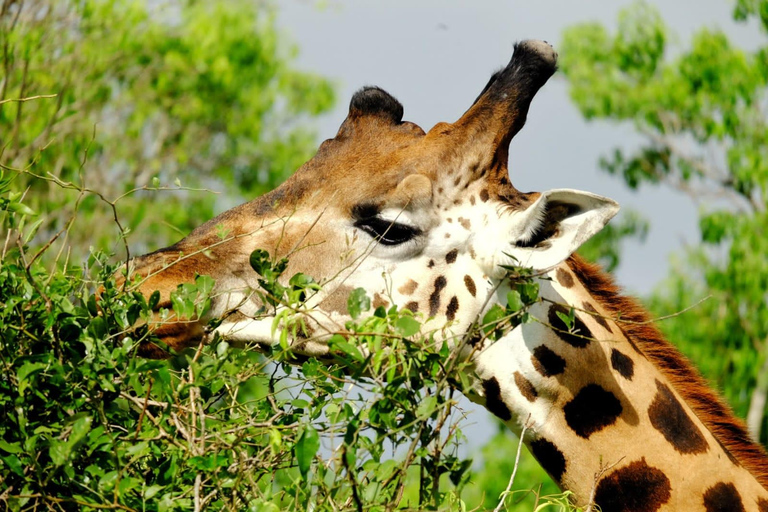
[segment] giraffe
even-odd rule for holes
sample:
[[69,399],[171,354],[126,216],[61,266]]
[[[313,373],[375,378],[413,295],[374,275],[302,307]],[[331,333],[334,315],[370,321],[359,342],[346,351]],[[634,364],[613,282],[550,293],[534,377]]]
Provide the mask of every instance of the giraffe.
[[[515,326],[497,340],[474,339],[467,357],[477,386],[470,398],[488,409],[523,438],[534,457],[578,506],[594,502],[605,512],[673,510],[712,511],[768,511],[768,458],[762,448],[751,441],[744,426],[683,356],[663,338],[636,301],[622,295],[609,276],[572,253],[616,215],[619,206],[609,198],[568,188],[523,194],[510,183],[507,165],[510,141],[523,126],[533,97],[556,70],[557,53],[543,41],[518,42],[508,65],[494,75],[464,115],[454,123],[439,123],[427,132],[403,118],[403,106],[379,87],[365,87],[352,96],[348,114],[335,137],[322,143],[316,155],[275,191],[219,215],[174,245],[129,261],[131,272],[143,278],[138,289],[147,296],[159,290],[157,309],[170,306],[170,292],[199,274],[213,277],[217,285],[206,317],[153,323],[154,333],[176,351],[212,336],[205,326],[212,317],[224,318],[214,333],[230,341],[268,347],[279,343],[272,317],[259,317],[259,304],[253,293],[259,276],[248,266],[251,252],[260,247],[276,258],[290,256],[286,276],[301,271],[318,279],[323,289],[306,301],[310,314],[307,331],[288,340],[295,354],[323,359],[329,357],[327,339],[350,319],[346,306],[350,290],[362,286],[375,303],[405,307],[427,319],[424,326],[444,326],[447,341],[459,339],[491,304],[503,303],[508,289],[503,266],[517,265],[532,269],[540,285],[540,300],[529,309],[536,321]],[[166,353],[148,342],[140,348],[145,357],[163,357]],[[559,313],[575,313],[570,327]]]

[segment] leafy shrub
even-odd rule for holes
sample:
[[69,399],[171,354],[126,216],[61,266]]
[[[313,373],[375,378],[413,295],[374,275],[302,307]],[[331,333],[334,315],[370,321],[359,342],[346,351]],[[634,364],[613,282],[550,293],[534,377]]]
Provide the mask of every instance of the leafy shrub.
[[[354,336],[329,340],[344,369],[309,360],[300,365],[300,379],[292,378],[297,362],[279,348],[271,357],[281,362],[272,364],[255,350],[233,348],[219,339],[159,362],[136,357],[137,344],[151,335],[141,323],[149,317],[152,305],[140,294],[114,285],[115,268],[102,253],[94,252],[84,268],[65,263],[44,267],[39,260],[48,245],[33,250],[24,243],[33,237],[35,225],[28,226],[29,211],[10,190],[7,177],[1,194],[7,231],[0,274],[0,296],[4,297],[0,319],[0,405],[4,420],[0,426],[0,496],[13,511],[42,507],[70,510],[105,508],[140,510],[207,509],[332,509],[384,508],[397,504],[436,507],[460,502],[452,486],[441,485],[443,474],[459,487],[466,479],[469,462],[455,456],[455,442],[462,435],[455,422],[455,388],[449,378],[458,362],[445,345],[415,336],[421,326],[409,311],[379,308],[363,319],[371,301],[358,291],[350,299],[350,307],[360,318],[348,326]],[[293,278],[288,288],[277,283],[285,264],[267,262],[256,253],[254,264],[273,266],[270,281],[263,283],[264,289],[297,299],[316,287],[309,278]],[[203,308],[212,282],[201,276],[194,285],[181,286],[174,298],[175,309]],[[373,357],[363,357],[360,347],[368,347]]]

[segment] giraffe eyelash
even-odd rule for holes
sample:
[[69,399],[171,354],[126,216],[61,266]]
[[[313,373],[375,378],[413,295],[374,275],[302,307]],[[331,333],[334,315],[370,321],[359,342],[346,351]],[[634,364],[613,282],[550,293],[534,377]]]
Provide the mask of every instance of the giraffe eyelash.
[[411,240],[421,234],[421,230],[417,228],[408,225],[387,220],[377,217],[370,217],[357,220],[353,225],[377,240],[380,244],[393,246],[402,244]]

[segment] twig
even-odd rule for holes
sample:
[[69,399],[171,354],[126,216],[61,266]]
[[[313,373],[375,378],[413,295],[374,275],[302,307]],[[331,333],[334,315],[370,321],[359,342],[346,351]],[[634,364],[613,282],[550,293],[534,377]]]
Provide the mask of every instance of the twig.
[[530,414],[529,414],[523,427],[520,435],[516,454],[514,468],[507,486],[500,496],[500,500],[493,512],[500,512],[504,504],[506,497],[511,491],[519,465],[519,461],[526,431],[529,425],[530,418]]
[[603,476],[611,469],[623,461],[625,457],[622,457],[610,465],[604,466],[601,464],[600,469],[595,474],[589,500],[584,512],[593,512],[594,502],[596,491],[598,483]]
[[352,488],[352,495],[358,512],[363,512],[363,504],[360,498],[358,490],[358,484],[352,470],[350,469],[347,458],[347,445],[344,443],[343,448],[341,455],[342,463],[345,469]]
[[49,94],[47,95],[38,95],[29,97],[19,98],[11,98],[3,100],[0,100],[0,105],[11,102],[24,102],[38,99],[49,98],[54,98],[58,96],[58,94]]
[[141,425],[146,414],[150,395],[154,380],[153,378],[150,378],[149,385],[148,385],[146,394],[139,418],[137,422],[136,429],[134,435],[134,440],[137,440],[140,431]]
[[[626,320],[620,317],[616,318],[603,316],[584,309],[572,306],[570,304],[558,302],[546,298],[542,298],[543,301],[556,305],[561,305],[590,315],[591,316],[602,318],[618,323],[633,325],[644,325],[651,324],[679,316],[697,307],[704,302],[712,298],[713,294],[709,294],[691,305],[683,309],[671,314],[653,318],[646,321],[638,322]],[[592,339],[590,338],[583,337],[586,339]]]

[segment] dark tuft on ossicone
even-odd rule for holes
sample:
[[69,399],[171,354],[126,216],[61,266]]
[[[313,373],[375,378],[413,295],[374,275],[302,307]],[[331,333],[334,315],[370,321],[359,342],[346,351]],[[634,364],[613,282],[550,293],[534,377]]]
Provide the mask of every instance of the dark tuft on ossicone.
[[374,86],[366,86],[356,92],[351,99],[349,112],[351,116],[367,115],[371,115],[384,117],[396,124],[401,123],[403,116],[403,107],[400,102],[384,90]]

